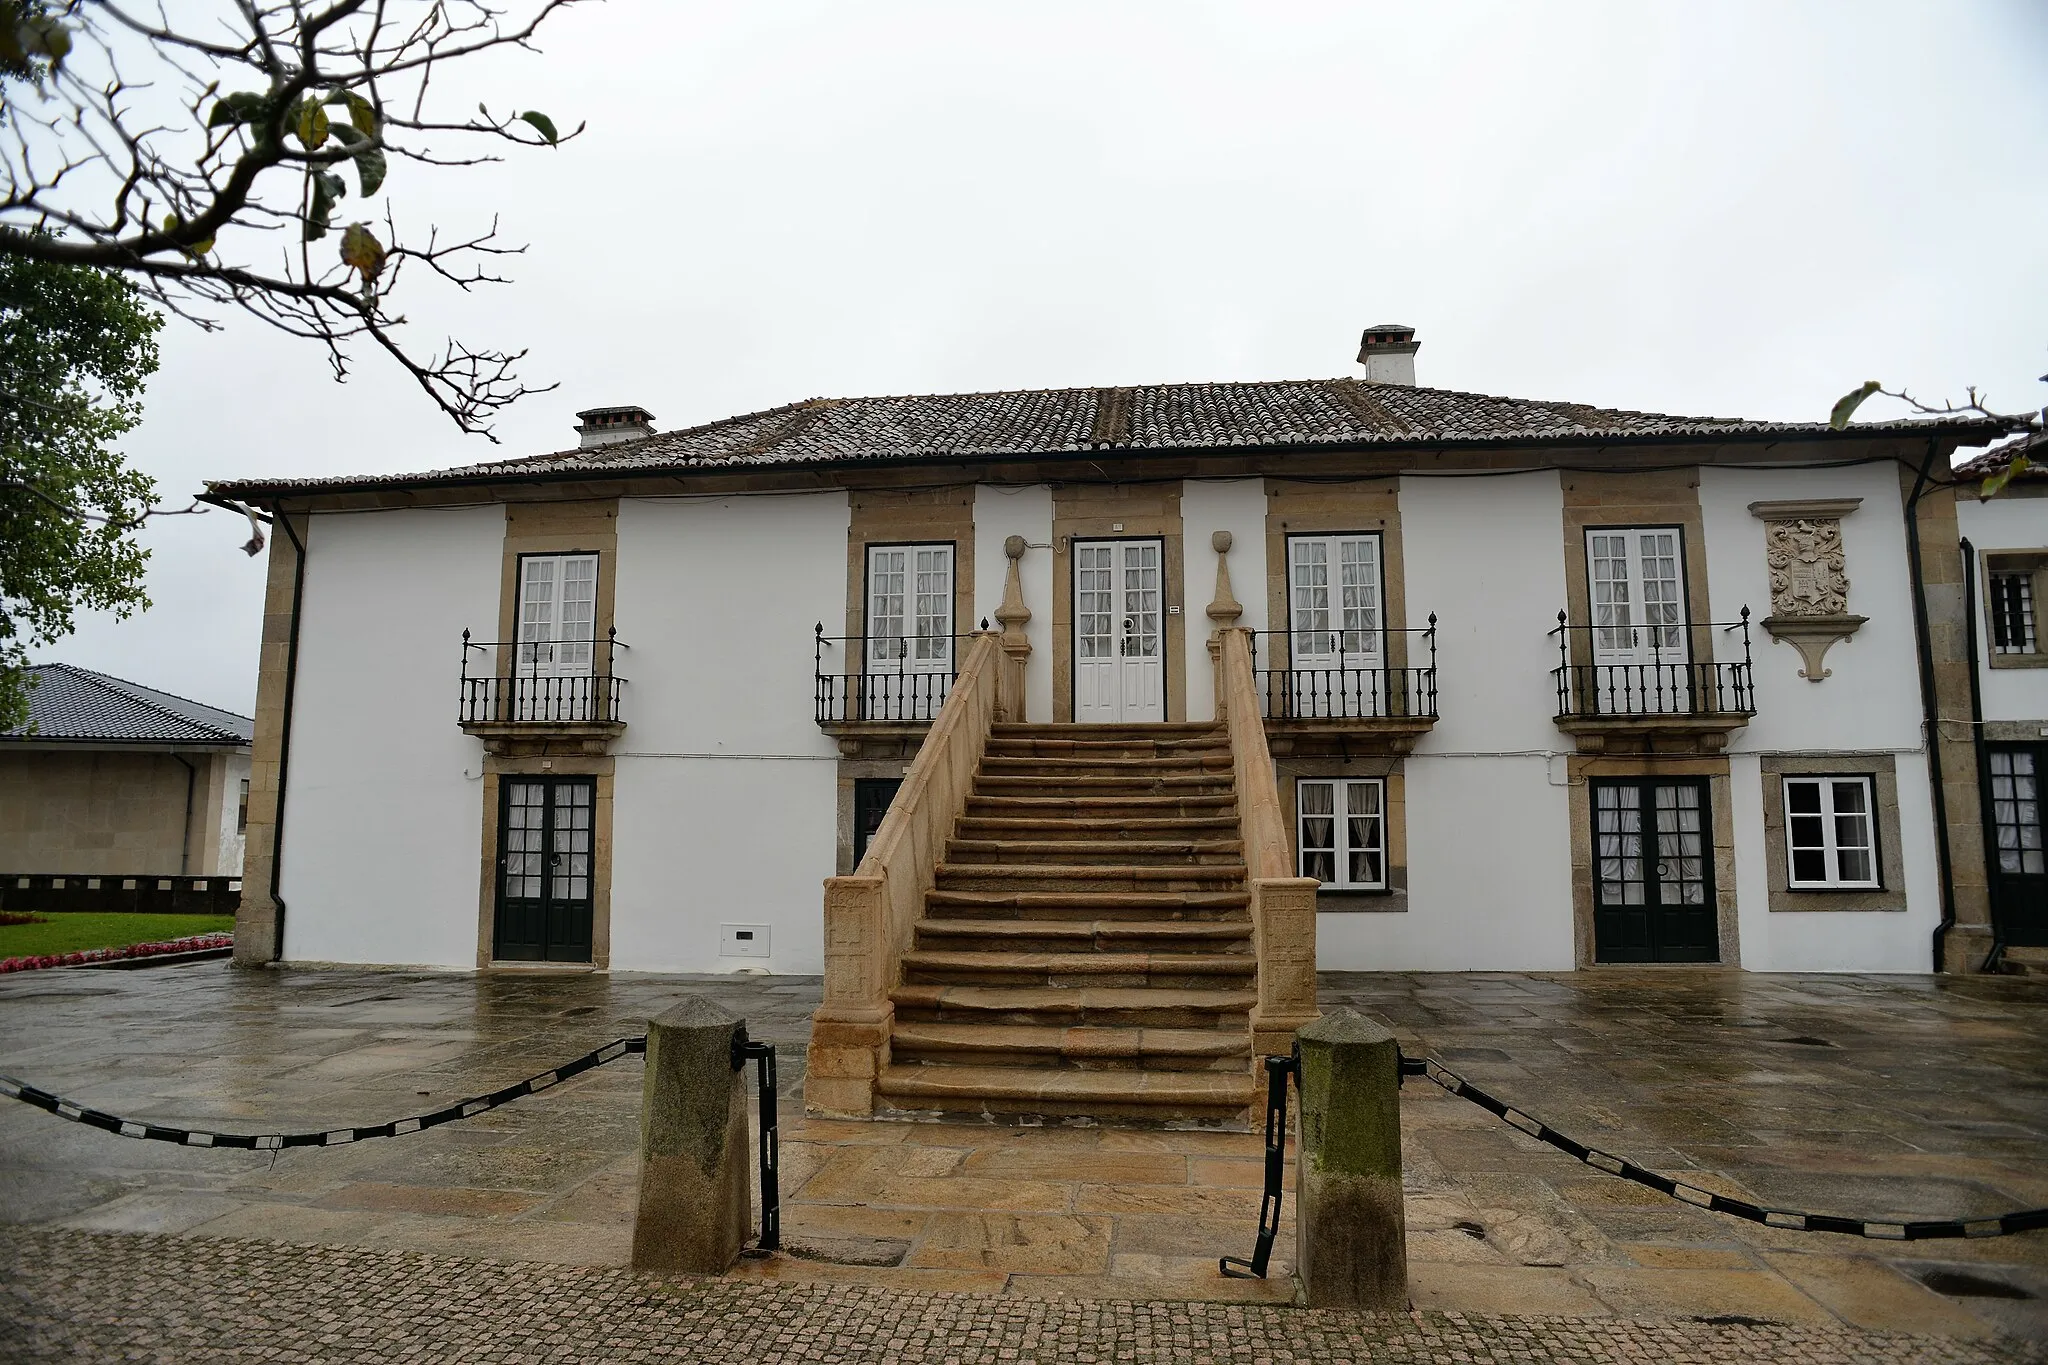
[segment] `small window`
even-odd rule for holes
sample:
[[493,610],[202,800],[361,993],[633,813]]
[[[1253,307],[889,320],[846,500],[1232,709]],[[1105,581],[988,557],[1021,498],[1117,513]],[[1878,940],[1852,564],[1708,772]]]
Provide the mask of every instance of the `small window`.
[[1870,776],[1787,777],[1783,781],[1786,816],[1789,885],[1794,888],[1879,888],[1872,782]]
[[237,833],[246,833],[248,822],[250,787],[250,780],[245,778],[239,782],[239,801],[236,827]]
[[1297,785],[1299,875],[1316,879],[1326,888],[1345,890],[1383,890],[1387,888],[1386,858],[1385,784],[1382,779],[1299,779]]
[[853,863],[858,867],[874,834],[878,832],[901,784],[901,778],[856,779],[854,785]]
[[2000,654],[2033,654],[2038,652],[2033,596],[2033,573],[2024,571],[1995,571],[1989,574],[1991,629],[1994,652]]

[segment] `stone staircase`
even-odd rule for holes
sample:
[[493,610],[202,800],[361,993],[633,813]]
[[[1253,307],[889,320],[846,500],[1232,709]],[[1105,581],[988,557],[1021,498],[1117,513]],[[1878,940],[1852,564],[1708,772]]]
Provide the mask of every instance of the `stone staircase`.
[[997,724],[930,893],[892,998],[891,1062],[876,1079],[877,1105],[898,1111],[1241,1123],[1255,1102],[1250,1023],[1258,972],[1228,741],[1221,726],[1174,724],[1107,726]]

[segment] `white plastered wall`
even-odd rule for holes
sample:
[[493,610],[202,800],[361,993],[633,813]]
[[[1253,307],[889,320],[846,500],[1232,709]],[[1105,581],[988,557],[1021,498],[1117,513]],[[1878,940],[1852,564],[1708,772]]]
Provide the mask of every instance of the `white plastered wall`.
[[240,752],[222,755],[225,772],[220,808],[217,814],[219,832],[216,852],[217,866],[222,876],[240,876],[245,854],[245,833],[237,829],[242,807],[242,783],[249,778],[251,762],[249,753]]
[[497,619],[505,511],[493,507],[319,514],[308,527],[280,887],[286,906],[284,954],[287,960],[467,967],[475,964],[482,747],[457,725],[455,684],[463,629],[490,635]]
[[[619,508],[615,619],[624,651],[626,732],[615,745],[611,903],[612,970],[809,973],[822,971],[822,883],[836,870],[837,748],[814,722],[813,623],[844,614],[850,509],[844,492],[713,499],[623,499]],[[767,925],[771,954],[763,959],[720,956],[721,924]]]
[[1218,557],[1211,546],[1214,531],[1230,531],[1234,540],[1228,556],[1234,594],[1245,610],[1236,624],[1255,630],[1267,630],[1265,521],[1268,503],[1263,479],[1188,480],[1183,483],[1181,506],[1183,532],[1185,636],[1188,721],[1215,720],[1214,666],[1207,647],[1213,624],[1205,612],[1214,595]]
[[1355,912],[1319,916],[1319,965],[1326,970],[1570,970],[1574,960],[1568,792],[1558,733],[1548,714],[1553,643],[1545,633],[1565,599],[1561,487],[1554,472],[1487,478],[1403,478],[1400,491],[1407,615],[1415,623],[1437,612],[1440,721],[1404,762],[1409,889],[1406,913]]
[[1020,565],[1020,586],[1031,617],[1024,630],[1032,651],[1026,662],[1026,719],[1032,723],[1049,723],[1052,718],[1052,554],[1053,503],[1051,489],[1044,485],[1019,486],[982,484],[976,487],[974,507],[974,626],[986,617],[992,628],[1000,628],[995,614],[1003,599],[1008,566],[1003,544],[1011,534],[1023,536],[1028,547]]
[[[1896,467],[1887,463],[1834,469],[1780,470],[1703,469],[1700,490],[1711,600],[1716,618],[1733,621],[1742,605],[1750,606],[1757,715],[1729,746],[1741,962],[1750,971],[1928,971],[1931,935],[1939,916],[1939,887],[1927,762],[1923,746],[1909,566]],[[1784,874],[1770,865],[1764,841],[1760,754],[1850,752],[1890,752],[1897,779],[1902,863],[1909,907],[1903,912],[1772,912],[1767,905],[1771,880]],[[1824,665],[1832,675],[1816,683],[1800,676],[1802,660],[1792,645],[1775,643],[1757,622],[1771,613],[1764,524],[1747,507],[1753,501],[1861,497],[1862,505],[1842,521],[1850,611],[1869,618],[1853,638],[1830,648]],[[1716,632],[1716,658],[1726,662],[1740,657],[1739,634]]]
[[[1991,650],[1989,625],[1983,602],[1982,563],[1987,552],[2048,550],[2048,498],[2006,495],[1985,502],[1959,498],[1957,508],[1960,533],[1971,542],[1978,556],[1978,656],[1983,715],[1987,721],[2048,721],[2048,669],[1991,668],[1988,663]],[[2035,603],[2037,630],[2048,631],[2048,602]]]

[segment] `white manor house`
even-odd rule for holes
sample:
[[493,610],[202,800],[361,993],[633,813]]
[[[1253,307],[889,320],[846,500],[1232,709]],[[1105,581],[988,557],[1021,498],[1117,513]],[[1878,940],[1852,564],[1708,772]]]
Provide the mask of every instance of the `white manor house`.
[[1313,970],[1569,970],[1611,963],[1715,963],[1751,971],[1974,971],[2048,943],[2048,879],[2033,774],[2048,745],[2048,653],[2033,616],[2048,558],[2048,488],[2023,478],[1987,501],[1951,458],[2000,434],[1978,419],[1827,425],[1668,416],[1417,387],[1411,329],[1368,329],[1356,378],[817,400],[665,433],[637,406],[584,411],[579,449],[414,475],[213,483],[209,497],[274,519],[238,959],[465,969],[826,973],[811,1066],[814,1107],[958,1107],[1024,1086],[1046,1113],[1153,1103],[1222,1113],[1251,1082],[1246,1055],[1313,1013]]

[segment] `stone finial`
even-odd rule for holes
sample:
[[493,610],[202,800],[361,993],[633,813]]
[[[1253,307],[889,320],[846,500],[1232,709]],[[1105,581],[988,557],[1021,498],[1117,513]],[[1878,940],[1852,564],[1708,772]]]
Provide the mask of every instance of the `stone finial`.
[[1004,551],[1007,558],[1012,561],[1021,560],[1029,545],[1022,535],[1011,535],[1004,541]]
[[1217,629],[1227,629],[1234,626],[1243,613],[1243,607],[1234,596],[1228,565],[1228,554],[1234,542],[1233,534],[1225,529],[1212,533],[1211,544],[1218,557],[1217,574],[1214,598],[1205,611]]
[[1012,535],[1005,540],[1003,549],[1007,559],[1005,586],[1002,601],[994,613],[995,620],[1001,625],[1005,649],[1013,653],[1028,653],[1029,646],[1025,638],[1024,626],[1032,619],[1032,614],[1025,604],[1021,586],[1020,564],[1028,546],[1024,536]]

